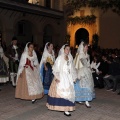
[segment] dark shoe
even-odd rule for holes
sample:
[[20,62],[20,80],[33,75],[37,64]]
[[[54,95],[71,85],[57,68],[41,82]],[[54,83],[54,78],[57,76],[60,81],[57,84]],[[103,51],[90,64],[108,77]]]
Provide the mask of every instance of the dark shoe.
[[112,90],[113,93],[117,91],[116,90]]
[[112,91],[114,89],[108,88],[107,91]]
[[70,114],[66,114],[64,111],[64,115],[69,117],[70,116],[72,115]]
[[103,89],[104,87],[105,86],[101,86],[100,88],[99,86],[99,89]]
[[36,101],[37,100],[32,100],[32,104],[34,104]]
[[116,95],[120,95],[120,91],[119,93]]
[[98,88],[98,86],[94,86],[94,88]]

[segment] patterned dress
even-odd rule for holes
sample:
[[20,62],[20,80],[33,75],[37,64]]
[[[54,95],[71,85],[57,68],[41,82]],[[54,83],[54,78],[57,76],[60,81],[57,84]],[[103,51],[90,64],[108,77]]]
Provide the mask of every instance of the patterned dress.
[[23,53],[21,58],[19,68],[18,70],[17,83],[15,97],[18,98],[22,99],[29,100],[39,99],[43,97],[43,88],[41,80],[39,74],[39,68],[38,70],[39,66],[38,63],[37,58],[31,57],[29,56],[25,53]]
[[93,98],[95,98],[94,85],[93,81],[92,72],[90,66],[90,62],[88,53],[87,55],[83,54],[77,54],[75,60],[74,60],[76,67],[78,71],[78,79],[75,84],[74,86],[75,88],[75,101],[79,102],[86,101],[92,101]]
[[[43,62],[40,69],[40,74],[42,81],[44,89],[44,94],[48,94],[49,89],[53,79],[52,68],[53,65],[55,60],[55,56],[51,54],[50,55],[47,51],[47,53],[43,54],[42,59]],[[45,70],[44,63],[45,63],[48,69],[47,71]]]
[[4,60],[4,55],[2,47],[0,47],[0,83],[7,83],[5,82],[9,81],[8,71],[7,68],[6,64]]
[[[76,78],[74,76],[75,74],[73,70],[74,67],[72,63],[72,59],[71,61],[66,61],[63,56],[59,56],[56,60],[54,66],[53,65],[53,70],[54,78],[50,87],[50,89],[48,95],[47,104],[46,104],[48,108],[48,109],[52,110],[61,111],[74,111],[75,109],[75,98],[74,83],[73,83]],[[58,83],[55,81],[57,80],[61,81]]]

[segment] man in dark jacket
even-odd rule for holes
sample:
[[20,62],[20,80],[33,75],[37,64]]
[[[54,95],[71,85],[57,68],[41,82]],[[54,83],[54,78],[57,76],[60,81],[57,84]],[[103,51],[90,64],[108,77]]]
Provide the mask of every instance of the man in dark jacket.
[[102,55],[102,60],[100,65],[98,69],[99,69],[99,72],[96,74],[99,74],[95,77],[98,78],[97,80],[99,84],[99,88],[103,88],[104,86],[104,79],[103,81],[104,76],[108,74],[108,70],[109,66],[107,59],[107,56],[106,55]]
[[15,83],[15,79],[14,81],[17,72],[18,70],[19,62],[21,55],[21,51],[19,47],[17,45],[17,39],[18,38],[14,37],[13,36],[11,44],[7,49],[7,50],[6,54],[9,59],[9,68],[11,79],[13,86],[17,85]]
[[100,70],[103,77],[107,74],[108,74],[109,66],[107,58],[107,55],[102,55],[102,60],[100,68],[99,66],[99,72]]
[[119,90],[118,94],[120,94],[120,87],[119,85],[119,89],[118,86],[120,83],[120,62],[118,58],[115,58],[114,61],[115,64],[113,64],[114,72],[114,74],[113,74],[115,78],[116,79],[112,82],[114,82],[113,91],[114,93],[117,89],[118,88]]

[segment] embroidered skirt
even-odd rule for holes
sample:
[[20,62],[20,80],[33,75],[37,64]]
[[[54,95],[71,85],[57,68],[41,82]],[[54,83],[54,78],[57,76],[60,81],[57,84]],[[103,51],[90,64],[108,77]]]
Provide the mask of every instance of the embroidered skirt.
[[95,93],[90,91],[89,88],[81,88],[80,85],[79,80],[75,82],[77,83],[74,84],[75,92],[75,101],[77,102],[88,101],[92,101],[93,98],[95,98]]
[[25,99],[26,100],[30,100],[39,99],[43,97],[43,93],[34,95],[29,95],[27,82],[26,78],[26,74],[25,69],[26,69],[25,67],[22,73],[22,77],[19,77],[17,83],[16,89],[15,98]]
[[47,105],[48,109],[52,110],[61,111],[74,111],[75,109],[75,103],[73,103],[70,101],[60,97],[57,93],[56,87],[56,83],[55,78],[52,82],[51,87],[50,85],[50,89],[48,95],[46,107]]

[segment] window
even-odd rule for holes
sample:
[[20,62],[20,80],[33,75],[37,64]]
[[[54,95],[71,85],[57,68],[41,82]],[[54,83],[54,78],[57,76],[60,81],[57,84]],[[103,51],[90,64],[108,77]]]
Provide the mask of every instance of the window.
[[45,7],[50,8],[51,8],[51,0],[45,0]]
[[52,38],[53,30],[52,26],[49,24],[48,23],[45,27],[43,33],[44,31],[43,40],[44,45],[48,42],[52,42]]
[[2,32],[0,30],[0,41],[2,41]]
[[25,35],[25,23],[21,21],[21,22],[18,23],[18,35],[23,36]]

